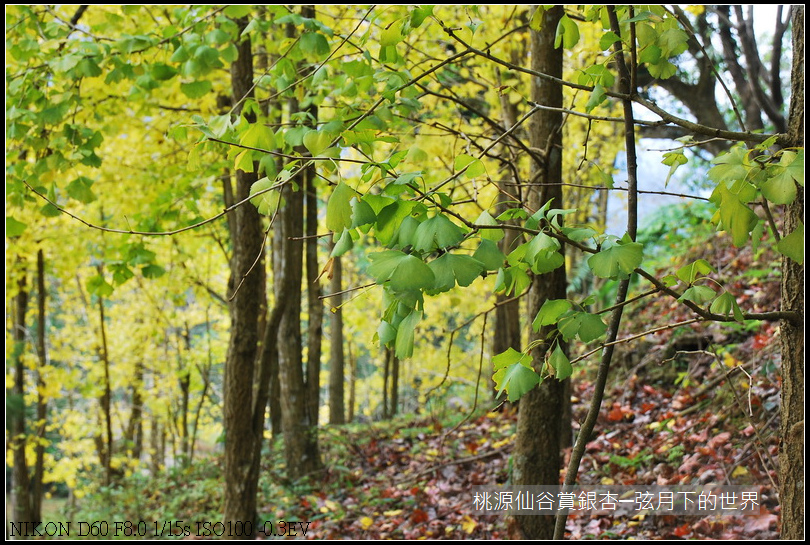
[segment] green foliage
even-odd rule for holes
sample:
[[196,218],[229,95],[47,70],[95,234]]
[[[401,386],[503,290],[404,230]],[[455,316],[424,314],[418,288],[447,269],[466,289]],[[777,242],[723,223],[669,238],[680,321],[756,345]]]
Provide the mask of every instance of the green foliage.
[[493,363],[495,371],[493,378],[496,384],[498,398],[506,390],[508,401],[515,401],[542,381],[542,378],[532,369],[530,356],[509,348],[507,351],[493,358]]
[[609,238],[603,243],[601,251],[588,258],[588,263],[596,276],[608,279],[621,279],[626,278],[641,264],[643,257],[643,246],[639,243],[631,241],[626,235],[622,240],[615,237]]
[[[321,177],[317,194],[329,196],[318,227],[334,232],[332,257],[358,252],[350,267],[353,278],[367,274],[382,288],[380,321],[364,306],[352,326],[367,360],[372,350],[362,343],[373,335],[403,359],[432,344],[422,332],[451,329],[437,307],[476,314],[492,290],[511,296],[524,295],[534,276],[557,270],[568,260],[581,264],[584,289],[593,276],[604,281],[585,301],[547,300],[531,324],[546,337],[533,344],[550,347],[542,374],[564,379],[574,371],[561,342],[599,342],[607,328],[593,301],[651,261],[668,285],[683,291],[680,298],[742,323],[744,302],[722,286],[714,268],[704,258],[684,265],[678,258],[686,246],[704,243],[705,205],[664,210],[636,240],[602,235],[599,222],[587,223],[592,203],[554,203],[537,210],[523,202],[526,189],[538,183],[527,152],[513,140],[524,137],[528,122],[493,143],[502,104],[521,116],[529,110],[529,76],[489,61],[488,56],[511,61],[528,39],[524,25],[508,40],[501,39],[518,19],[535,32],[542,28],[546,7],[537,7],[529,18],[523,8],[403,6],[327,9],[321,22],[283,6],[178,6],[156,11],[142,5],[88,10],[78,26],[68,24],[76,8],[59,6],[10,6],[7,12],[7,255],[30,261],[32,250],[43,245],[56,255],[52,281],[72,318],[58,342],[58,361],[91,361],[87,347],[98,345],[85,295],[104,298],[112,313],[111,322],[145,330],[117,335],[113,367],[115,419],[123,421],[133,376],[132,355],[163,362],[166,354],[180,354],[178,365],[220,359],[216,349],[205,355],[170,338],[183,321],[188,330],[227,321],[206,305],[228,291],[222,276],[231,253],[224,219],[146,246],[138,236],[89,231],[31,193],[25,183],[88,222],[125,231],[170,231],[190,226],[223,211],[222,180],[237,170],[259,173],[248,194],[267,224],[280,208],[280,185],[293,185],[300,168],[313,168]],[[633,24],[638,64],[657,80],[675,77],[690,36],[673,12],[660,6],[616,7],[620,29],[611,29],[604,6],[572,7],[555,28],[555,46],[565,48],[570,81],[586,88],[569,95],[573,109],[615,118],[616,45],[628,48]],[[729,233],[734,246],[756,245],[767,229],[759,211],[792,203],[804,181],[803,149],[777,149],[774,137],[750,148],[741,143],[714,158],[708,174],[714,225]],[[598,124],[568,116],[563,130],[578,143],[561,150],[566,165],[585,159],[603,165],[613,163],[615,135],[596,134]],[[541,381],[528,350],[493,357],[497,389],[514,401]],[[232,98],[226,75],[244,38],[250,38],[257,69],[250,96]],[[162,385],[145,411],[162,419],[179,401],[172,361],[149,371],[151,382]],[[81,385],[86,396],[75,412],[96,411],[98,369],[80,366],[56,370],[51,384]],[[597,174],[573,166],[559,182],[567,188],[598,184],[613,189],[613,171],[596,166]],[[801,223],[772,246],[792,260],[803,262],[804,231]],[[669,181],[678,168],[695,163],[685,138],[682,147],[662,154]],[[467,50],[454,36],[487,51],[442,64],[453,52]],[[469,346],[451,348],[453,363],[471,361]],[[507,249],[497,247],[510,229],[519,235]],[[375,367],[366,360],[359,374],[370,383]],[[151,516],[147,513],[101,513],[96,517]],[[222,329],[208,334],[213,345],[228,336]],[[327,27],[365,18],[355,29]],[[176,505],[155,519],[183,515]],[[150,287],[160,293],[142,308]],[[517,186],[495,186],[508,175]],[[212,370],[214,391],[221,387],[218,373]],[[90,461],[75,473],[95,469]],[[369,248],[368,264],[358,253]],[[78,443],[73,452],[93,450]],[[243,33],[235,19],[247,20]]]

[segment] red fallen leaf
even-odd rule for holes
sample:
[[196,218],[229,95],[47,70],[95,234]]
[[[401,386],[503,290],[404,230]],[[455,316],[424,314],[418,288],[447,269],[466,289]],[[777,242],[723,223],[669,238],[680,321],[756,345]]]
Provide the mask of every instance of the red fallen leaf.
[[682,464],[679,468],[679,472],[682,473],[690,474],[694,472],[696,468],[701,467],[705,464],[699,461],[699,454],[694,454],[686,458],[685,458]]
[[708,429],[704,429],[699,433],[690,435],[687,439],[687,441],[698,443],[702,443],[706,441],[708,436]]
[[641,404],[641,411],[644,415],[648,413],[657,406],[655,403],[648,403],[646,402]]
[[771,523],[776,523],[778,517],[773,514],[769,514],[756,517],[748,517],[749,520],[745,523],[744,529],[746,533],[752,533],[769,530]]
[[615,422],[623,420],[624,414],[620,407],[614,407],[607,415],[608,420]]
[[417,508],[412,514],[410,518],[411,522],[415,524],[426,522],[429,518],[426,512],[422,510]]
[[731,434],[728,432],[722,432],[708,441],[708,447],[712,449],[717,449],[718,447],[726,445],[731,438]]
[[754,350],[760,350],[765,347],[768,343],[770,338],[768,335],[762,334],[756,334],[754,338],[752,345]]
[[386,498],[394,498],[399,496],[399,491],[395,489],[387,488],[386,488],[381,492],[381,497]]
[[642,388],[644,392],[651,395],[655,395],[659,393],[658,392],[654,387],[648,385],[644,385]]
[[673,530],[674,535],[678,537],[686,537],[692,533],[689,523],[687,523],[677,527]]

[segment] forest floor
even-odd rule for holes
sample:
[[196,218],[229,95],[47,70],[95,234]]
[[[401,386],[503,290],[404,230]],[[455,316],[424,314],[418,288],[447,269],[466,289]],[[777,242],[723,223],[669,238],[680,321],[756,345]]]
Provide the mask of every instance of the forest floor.
[[[749,332],[718,358],[702,352],[660,364],[672,340],[649,347],[637,364],[620,365],[612,372],[599,420],[580,469],[579,483],[609,485],[694,485],[725,484],[756,486],[760,506],[758,514],[702,517],[641,514],[625,516],[579,511],[567,518],[567,539],[779,539],[779,510],[775,484],[778,441],[778,338],[766,323],[754,332]],[[438,415],[409,415],[374,423],[322,427],[319,436],[325,471],[312,480],[292,483],[286,479],[280,438],[266,449],[259,492],[259,518],[265,522],[258,538],[334,539],[509,539],[509,516],[474,514],[472,486],[502,484],[508,480],[517,416],[513,407],[494,412],[456,410]],[[212,538],[196,531],[221,519],[222,457],[200,459],[186,469],[174,468],[153,479],[142,478],[96,496],[68,520],[178,520],[192,530],[178,537],[162,531],[151,537],[198,539]],[[574,433],[585,416],[594,385],[582,375],[574,381],[573,406]]]
[[[727,378],[728,362],[696,365],[688,371],[695,380],[671,391],[626,369],[615,373],[595,434],[580,468],[581,484],[626,485],[699,485],[716,484],[755,485],[760,492],[760,513],[747,516],[616,516],[585,513],[569,516],[567,528],[568,538],[659,539],[778,539],[778,505],[775,488],[779,389],[772,372],[734,372]],[[472,486],[507,483],[516,418],[514,409],[482,414],[450,426],[430,417],[415,417],[368,426],[329,428],[322,436],[328,470],[317,486],[300,490],[299,500],[280,509],[271,500],[263,508],[269,519],[311,521],[305,538],[366,539],[496,539],[509,537],[506,515],[474,515]],[[582,380],[575,384],[574,421],[583,421],[587,410],[584,402],[591,398],[592,383]],[[752,346],[763,339],[753,336],[748,343]],[[728,383],[733,382],[740,405]]]
[[[567,520],[567,538],[583,539],[779,539],[779,511],[777,494],[780,366],[778,325],[763,322],[717,325],[690,324],[641,336],[642,330],[690,318],[683,306],[664,297],[650,303],[629,307],[625,313],[628,337],[638,333],[641,338],[617,346],[600,416],[580,468],[578,483],[597,485],[743,485],[757,487],[760,505],[758,514],[707,517],[642,514],[620,516],[602,512],[575,511]],[[258,515],[265,523],[258,538],[294,537],[300,539],[509,539],[509,516],[474,513],[473,486],[507,484],[517,418],[514,406],[492,413],[493,400],[479,401],[479,409],[450,408],[446,400],[436,399],[429,405],[441,412],[404,416],[380,422],[320,427],[319,439],[325,470],[315,478],[294,483],[287,481],[281,439],[266,447],[259,489]],[[221,520],[222,456],[197,460],[187,468],[173,468],[154,478],[134,476],[124,485],[89,498],[69,520],[181,520],[193,530],[185,536],[194,540],[198,524]],[[703,245],[691,259],[704,257],[717,264],[726,286],[746,309],[755,312],[779,307],[779,280],[777,267],[760,268],[750,251],[717,256],[718,250]],[[573,429],[575,436],[593,395],[593,365],[580,365],[573,378]],[[565,449],[566,465],[571,450]]]
[[[697,336],[688,333],[672,338],[654,339],[647,345],[619,352],[615,369],[611,373],[601,414],[580,469],[579,483],[605,485],[693,485],[726,484],[756,486],[761,506],[757,515],[713,517],[640,515],[625,516],[579,511],[568,517],[567,536],[574,539],[778,539],[779,510],[776,489],[779,411],[778,337],[770,324],[759,324],[735,337],[724,338],[722,347],[689,347]],[[509,539],[509,518],[503,515],[477,515],[473,509],[473,486],[504,484],[508,480],[517,416],[514,406],[496,412],[445,409],[443,414],[401,416],[387,421],[320,428],[319,437],[325,469],[317,478],[291,484],[286,478],[281,439],[266,448],[259,492],[259,517],[266,522],[258,538],[278,538],[281,533],[307,539]],[[201,458],[187,468],[173,468],[154,478],[132,477],[119,487],[98,493],[66,520],[182,521],[190,529],[185,538],[198,539],[199,524],[221,520],[222,457]],[[574,434],[586,413],[594,385],[584,374],[575,378],[573,388]],[[172,537],[156,525],[156,537]]]

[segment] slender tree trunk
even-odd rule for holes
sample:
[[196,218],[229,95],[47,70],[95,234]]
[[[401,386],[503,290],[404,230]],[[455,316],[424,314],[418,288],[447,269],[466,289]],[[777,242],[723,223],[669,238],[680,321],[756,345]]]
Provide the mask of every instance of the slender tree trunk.
[[[330,367],[329,390],[330,424],[345,424],[344,390],[344,382],[343,317],[342,310],[343,298],[342,294],[331,296],[330,301],[333,306],[330,323]],[[331,293],[335,294],[342,291],[342,265],[340,257],[334,257],[332,268],[332,277],[330,287]]]
[[[780,473],[780,494],[782,523],[781,538],[793,540],[803,540],[805,519],[804,491],[804,328],[802,324],[781,321],[782,375]],[[805,48],[804,31],[804,6],[792,6],[793,41],[792,94],[789,116],[789,137],[793,146],[804,146],[804,52]],[[799,312],[804,317],[804,266],[787,257],[782,258],[782,308]],[[784,234],[792,233],[801,223],[804,213],[804,189],[799,186],[796,200],[787,206],[784,225]]]
[[[294,192],[289,184],[285,185],[282,194],[285,205],[280,215],[283,232],[280,265],[284,272],[282,291],[289,299],[282,315],[278,333],[278,359],[283,434],[288,477],[296,480],[318,471],[322,468],[318,446],[317,428],[307,398],[308,391],[303,367],[301,323],[301,296],[303,273],[303,246],[301,239],[304,233],[304,189],[310,186],[309,179],[315,176],[314,169],[311,165],[299,172],[294,180],[300,190]],[[288,104],[290,116],[300,111],[297,98],[289,98]],[[306,17],[314,17],[314,7],[303,6],[300,13]],[[288,38],[296,37],[297,29],[290,23],[286,29]],[[306,150],[302,147],[302,155]]]
[[[317,192],[314,175],[308,175],[307,180],[305,201],[306,213],[306,232],[307,238],[305,243],[308,314],[307,343],[308,347],[307,358],[307,399],[313,427],[317,427],[320,404],[320,379],[323,327],[323,302],[320,298],[321,292],[319,280],[318,251],[318,240],[316,236],[318,231],[318,207]],[[317,120],[317,107],[309,107],[309,113]]]
[[131,455],[133,460],[139,460],[142,452],[143,414],[143,361],[136,361],[135,372],[131,386],[132,392],[132,407],[129,420],[125,434],[125,439],[132,453]]
[[383,389],[382,412],[382,418],[386,419],[390,416],[389,407],[389,382],[391,358],[392,349],[385,347],[383,355],[384,359],[383,368]]
[[[519,300],[507,301],[511,297],[501,293],[496,296],[496,306],[493,333],[493,354],[500,354],[510,348],[520,351],[521,347],[520,308]],[[518,189],[514,184],[515,178],[505,173],[499,185],[498,203],[496,207],[496,215],[502,214],[519,195]],[[508,130],[516,124],[517,119],[515,106],[510,102],[508,94],[504,93],[500,98],[502,114],[502,122],[504,130]],[[506,229],[503,237],[499,243],[500,250],[507,256],[519,244],[520,232],[510,229]],[[493,383],[492,394],[496,396],[497,390]],[[509,153],[509,148],[504,146],[503,153]],[[519,58],[512,58],[513,62],[520,62]]]
[[14,521],[19,522],[28,522],[33,520],[31,510],[28,467],[25,453],[26,437],[25,410],[25,368],[22,355],[24,351],[26,335],[26,314],[29,296],[26,279],[25,263],[21,258],[18,263],[23,266],[23,271],[17,282],[17,293],[14,298],[14,307],[12,319],[12,336],[14,344],[12,355],[15,377],[13,390],[14,406],[10,413],[10,446],[14,463],[12,476],[13,482]]
[[391,399],[390,416],[394,416],[398,414],[399,396],[399,383],[400,361],[393,350],[391,352]]
[[[224,522],[229,523],[254,521],[257,515],[256,502],[258,480],[254,473],[256,444],[263,436],[254,429],[253,401],[259,340],[259,327],[265,308],[264,272],[261,219],[255,206],[239,206],[233,213],[231,280],[231,333],[224,380],[225,473]],[[245,37],[238,45],[238,58],[231,64],[231,81],[235,115],[240,115],[244,98],[253,96],[253,61],[250,37]],[[237,170],[234,200],[239,201],[248,198],[251,185],[257,180],[256,174]],[[241,29],[247,26],[247,18],[237,21]],[[229,538],[249,538],[253,535],[233,535]],[[255,117],[251,114],[249,121],[256,122]]]
[[[540,385],[523,396],[519,404],[517,438],[513,455],[513,483],[523,485],[558,485],[560,480],[560,438],[565,397],[565,383],[548,377]],[[561,134],[562,116],[559,112],[542,110],[533,117],[530,127],[530,146],[547,151],[544,164],[532,163],[533,178],[538,174],[540,182],[547,184],[531,190],[528,195],[528,207],[534,211],[553,198],[552,208],[562,208],[561,175],[562,138]],[[562,49],[554,49],[555,30],[563,13],[563,6],[555,6],[544,13],[541,31],[531,31],[531,69],[562,79]],[[564,299],[566,295],[566,279],[564,265],[552,272],[536,276],[529,289],[527,315],[533,317],[547,299]],[[554,531],[554,516],[517,516],[513,528],[514,537],[533,539],[551,539]],[[557,108],[562,108],[562,87],[558,84],[533,77],[531,95],[533,102]],[[535,371],[542,374],[546,352],[551,346],[543,343],[532,354]],[[531,340],[546,337],[551,331],[541,329]]]
[[[191,464],[190,456],[192,447],[189,426],[190,401],[191,369],[187,362],[182,359],[179,361],[180,367],[180,385],[182,394],[181,417],[182,451],[184,459],[184,464],[189,465]],[[184,330],[181,335],[185,350],[186,358],[189,357],[191,350],[191,335],[187,322],[184,326]]]
[[[279,372],[281,392],[282,423],[288,473],[291,479],[299,479],[321,468],[317,444],[317,437],[309,411],[307,400],[302,358],[302,340],[300,327],[302,264],[303,253],[300,238],[303,234],[303,191],[293,191],[286,185],[283,195],[286,204],[282,213],[284,228],[284,254],[283,258],[284,280],[284,292],[290,299],[282,317],[278,335],[279,353]],[[299,186],[305,187],[302,178],[306,172],[299,176]]]
[[349,394],[348,407],[347,422],[351,423],[354,419],[354,414],[356,399],[356,387],[357,363],[352,350],[352,344],[350,341],[347,345],[347,351],[350,375],[349,384]]
[[104,393],[101,398],[100,402],[104,421],[106,436],[106,443],[103,449],[103,460],[105,479],[105,483],[108,487],[112,482],[112,467],[113,445],[112,419],[111,410],[111,390],[110,365],[105,323],[104,306],[104,301],[102,297],[98,295],[98,304],[100,327],[100,331],[101,349],[100,353],[104,372]]
[[39,249],[37,253],[37,290],[38,314],[37,335],[39,367],[37,371],[37,383],[38,387],[37,400],[37,410],[36,437],[38,441],[35,451],[35,461],[31,502],[31,512],[32,520],[42,520],[42,508],[44,468],[45,438],[47,415],[47,401],[42,394],[45,384],[42,377],[42,370],[47,363],[46,342],[46,298],[44,260],[43,250]]

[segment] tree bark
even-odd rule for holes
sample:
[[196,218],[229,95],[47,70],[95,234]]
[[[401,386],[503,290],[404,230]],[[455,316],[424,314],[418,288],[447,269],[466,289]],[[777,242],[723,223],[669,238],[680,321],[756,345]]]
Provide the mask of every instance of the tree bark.
[[[797,311],[802,315],[802,324],[795,324],[785,320],[781,324],[782,380],[781,405],[781,445],[779,459],[780,473],[781,539],[804,540],[804,494],[804,330],[803,323],[804,301],[804,266],[785,256],[782,259],[782,309]],[[793,58],[788,135],[791,146],[804,147],[804,47],[804,6],[794,6],[792,15],[793,33]],[[784,234],[792,233],[801,222],[804,214],[804,189],[799,186],[797,197],[785,210]]]
[[357,362],[352,350],[352,342],[347,342],[347,351],[350,375],[349,382],[349,392],[348,407],[347,422],[351,423],[354,419],[355,413],[354,413],[356,401],[356,389],[357,367]]
[[[565,383],[548,377],[540,385],[523,396],[519,404],[517,436],[513,458],[512,482],[518,485],[558,485],[560,481],[561,458],[560,453],[560,439],[565,396]],[[552,208],[562,208],[562,113],[542,109],[532,119],[529,138],[531,147],[548,150],[544,164],[532,163],[532,178],[539,174],[539,181],[548,185],[532,187],[527,195],[529,209],[536,210],[553,198]],[[531,31],[531,69],[562,79],[562,49],[554,49],[555,32],[563,12],[563,6],[555,6],[544,13],[541,31]],[[534,277],[529,290],[526,316],[533,317],[547,299],[564,299],[566,295],[566,279],[564,265],[554,271]],[[512,537],[527,539],[551,539],[554,532],[555,516],[517,516],[511,528]],[[534,102],[562,109],[562,87],[558,84],[532,78],[531,97]],[[546,352],[550,349],[548,344],[542,344],[532,353],[534,370],[542,375]],[[551,331],[542,329],[531,340],[546,337]]]
[[[519,300],[506,301],[511,297],[499,292],[496,296],[496,305],[493,330],[493,354],[500,354],[510,348],[520,351],[521,347],[520,312]],[[496,215],[503,213],[514,200],[513,193],[519,190],[514,184],[517,180],[512,176],[504,175],[499,183],[498,203],[496,207]],[[504,93],[500,98],[502,114],[502,122],[504,130],[508,130],[517,123],[516,109],[514,105],[510,103],[508,94]],[[503,238],[499,242],[499,249],[507,256],[519,243],[519,232],[511,229],[505,229]],[[497,394],[497,388],[492,387],[493,396]],[[503,153],[509,153],[509,148],[504,146]],[[520,62],[515,57],[514,62]]]
[[[263,434],[254,428],[253,396],[259,340],[259,325],[265,309],[264,272],[261,219],[255,206],[241,206],[232,212],[233,217],[231,275],[231,332],[225,369],[224,384],[225,472],[224,522],[229,523],[254,521],[256,517],[256,497],[258,482],[255,455],[257,442],[262,440]],[[238,45],[238,58],[231,65],[231,80],[235,114],[240,115],[242,100],[253,96],[253,61],[250,37],[245,37]],[[235,200],[240,201],[248,198],[251,185],[257,180],[257,174],[238,170],[236,174]],[[247,18],[237,21],[241,29],[247,26]],[[229,538],[251,538],[253,535],[234,535]]]
[[391,357],[392,350],[386,346],[383,353],[384,360],[383,363],[383,379],[382,418],[386,420],[389,416],[389,381]]
[[[104,393],[100,399],[100,403],[104,420],[106,439],[106,443],[102,447],[105,481],[105,485],[109,486],[112,482],[112,470],[113,440],[111,406],[111,386],[109,354],[106,334],[104,308],[104,301],[102,297],[98,295],[98,304],[100,328],[100,341],[101,343],[100,352],[104,373]],[[101,273],[100,267],[98,272]]]
[[[286,204],[282,213],[284,229],[284,293],[289,296],[288,306],[282,317],[278,334],[279,354],[279,372],[281,393],[282,425],[288,474],[291,479],[299,479],[321,468],[317,444],[317,438],[306,397],[306,387],[303,369],[302,352],[302,339],[300,326],[302,269],[303,251],[300,239],[303,234],[303,191],[292,191],[291,187],[285,186],[283,196]],[[302,179],[308,171],[298,175],[298,183],[301,188],[306,185]]]
[[[343,345],[344,341],[343,334],[343,316],[342,311],[343,295],[332,295],[330,301],[333,306],[330,323],[330,368],[329,389],[330,423],[339,425],[345,423],[344,390],[344,354]],[[332,277],[330,287],[331,293],[336,294],[342,292],[342,265],[340,257],[334,257],[332,267]]]
[[131,403],[132,407],[125,435],[128,448],[131,448],[131,456],[133,460],[139,460],[142,452],[143,420],[143,373],[144,367],[142,361],[137,361],[135,369],[135,375],[133,379],[131,387],[132,391],[132,398]]
[[9,411],[10,429],[10,446],[14,463],[12,476],[13,482],[12,490],[13,494],[14,518],[15,522],[28,522],[33,520],[30,508],[29,476],[25,450],[26,442],[25,405],[25,368],[23,358],[26,336],[26,314],[29,295],[27,286],[25,264],[21,258],[19,262],[23,269],[21,275],[17,280],[17,292],[14,298],[14,307],[12,319],[12,338],[14,343],[12,357],[15,374],[13,393],[15,406]]
[[[323,327],[323,302],[320,298],[321,294],[320,284],[318,279],[320,270],[318,264],[318,206],[314,172],[307,176],[306,194],[305,198],[306,206],[306,241],[305,245],[308,313],[307,340],[307,377],[306,381],[307,399],[313,426],[317,427],[320,404],[320,379]],[[308,109],[313,118],[317,120],[317,107],[312,106]]]
[[31,494],[31,512],[32,520],[42,520],[42,507],[44,468],[45,438],[47,415],[47,401],[42,394],[45,384],[42,377],[42,370],[47,363],[46,342],[46,298],[44,256],[41,247],[37,253],[37,296],[38,310],[37,333],[39,368],[37,372],[37,410],[36,437],[38,441],[35,451],[35,461]]
[[[293,191],[288,183],[282,193],[285,205],[281,213],[283,230],[282,245],[283,292],[289,299],[286,310],[282,316],[278,334],[279,352],[279,375],[283,433],[288,476],[294,481],[318,471],[322,468],[318,446],[317,428],[307,398],[307,388],[302,359],[301,312],[301,296],[303,273],[303,246],[301,239],[304,233],[304,190]],[[294,179],[299,188],[307,188],[311,184],[310,179],[315,176],[314,167],[310,166],[298,172]],[[298,99],[292,97],[288,102],[289,114],[300,111]],[[314,17],[314,7],[303,6],[300,13],[306,17]],[[286,30],[288,37],[294,38],[298,30],[290,23]]]
[[400,360],[392,349],[391,354],[391,399],[390,412],[389,416],[394,416],[398,414],[399,396],[399,384]]

